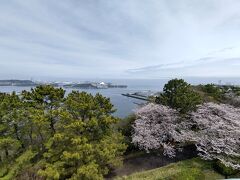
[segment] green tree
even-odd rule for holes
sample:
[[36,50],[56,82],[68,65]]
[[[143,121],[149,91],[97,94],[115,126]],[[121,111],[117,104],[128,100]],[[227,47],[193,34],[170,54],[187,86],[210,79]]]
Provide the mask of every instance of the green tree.
[[1,94],[0,97],[0,148],[1,160],[4,161],[4,159],[10,160],[9,159],[9,157],[16,157],[21,147],[22,150],[25,146],[23,137],[24,135],[22,131],[22,127],[24,124],[21,114],[22,104],[20,99],[16,93],[14,92],[11,94]]
[[0,140],[0,147],[1,151],[4,151],[5,155],[4,153],[5,157],[3,157],[3,155],[1,156],[1,160],[3,160],[5,158],[8,159],[10,155],[10,152],[12,152],[12,154],[16,153],[18,150],[20,146],[20,145],[19,141],[13,138],[9,137],[1,137]]
[[47,151],[44,155],[46,162],[43,167],[39,172],[40,175],[50,179],[64,179],[68,178],[73,179],[103,179],[103,176],[107,174],[110,168],[119,165],[121,162],[121,156],[127,147],[123,142],[123,137],[121,134],[114,130],[113,126],[118,120],[111,115],[113,111],[113,107],[108,99],[98,94],[95,96],[82,92],[73,91],[73,92],[69,94],[62,109],[58,111],[59,120],[56,125],[56,132],[47,144]]
[[37,108],[30,105],[30,103],[25,101],[25,99],[13,92],[12,94],[6,94],[0,104],[0,110],[1,114],[0,121],[1,119],[0,129],[1,137],[11,138],[17,140],[21,145],[21,152],[29,146],[39,147],[44,150],[44,140],[48,139],[50,132],[50,121],[46,113],[45,109]]
[[171,79],[164,87],[163,92],[160,96],[156,98],[156,103],[162,104],[178,110],[180,113],[184,114],[188,112],[196,110],[197,106],[197,105],[201,104],[202,101],[200,95],[191,88],[191,85],[186,82],[182,79]]
[[68,178],[75,179],[103,179],[103,176],[107,174],[110,169],[120,164],[122,161],[121,157],[127,147],[123,142],[123,136],[114,128],[118,120],[111,115],[115,111],[109,99],[99,94],[93,95],[83,92],[73,91],[65,98],[65,92],[63,89],[45,85],[36,87],[30,91],[24,91],[20,94],[13,93],[9,94],[0,93],[0,167],[4,167],[4,179],[12,179],[27,173],[30,166],[33,172],[48,179],[64,179]]
[[40,85],[42,86],[38,86],[30,91],[31,92],[25,91],[23,91],[22,94],[24,101],[28,103],[30,107],[34,107],[35,109],[39,109],[44,110],[44,113],[48,120],[49,120],[49,124],[51,132],[51,135],[54,135],[55,131],[55,124],[57,120],[57,117],[55,116],[56,112],[61,105],[64,101],[65,90],[64,90],[61,88],[54,88],[53,86],[47,85]]

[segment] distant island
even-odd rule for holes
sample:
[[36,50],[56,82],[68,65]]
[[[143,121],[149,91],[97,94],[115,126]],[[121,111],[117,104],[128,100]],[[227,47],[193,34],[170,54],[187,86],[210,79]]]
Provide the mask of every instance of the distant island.
[[127,85],[116,85],[111,83],[99,82],[86,82],[82,83],[68,82],[36,82],[29,80],[0,80],[0,86],[28,86],[32,87],[45,84],[47,85],[51,85],[55,87],[73,88],[86,89],[100,89],[117,88],[127,88]]

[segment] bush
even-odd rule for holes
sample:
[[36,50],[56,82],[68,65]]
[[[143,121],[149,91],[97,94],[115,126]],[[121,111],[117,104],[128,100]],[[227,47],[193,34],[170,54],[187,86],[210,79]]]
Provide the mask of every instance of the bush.
[[132,126],[135,120],[136,120],[136,116],[133,114],[130,115],[123,119],[119,121],[119,123],[117,125],[118,130],[121,131],[124,136],[124,140],[128,147],[127,146],[126,154],[134,151],[138,150],[138,149],[132,142],[133,126]]
[[240,171],[235,169],[234,169],[230,167],[225,166],[222,162],[221,164],[221,161],[217,160],[214,164],[214,169],[221,174],[225,175],[226,178],[228,178],[228,176],[234,175],[238,173]]

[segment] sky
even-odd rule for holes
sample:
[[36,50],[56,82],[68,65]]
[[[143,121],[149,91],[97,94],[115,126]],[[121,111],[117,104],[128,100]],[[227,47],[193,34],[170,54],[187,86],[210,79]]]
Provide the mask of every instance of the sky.
[[153,79],[168,77],[189,77],[193,76],[206,77],[240,77],[240,0],[234,0],[60,0],[0,0],[0,79],[62,79],[80,79],[101,78],[132,79],[136,78]]

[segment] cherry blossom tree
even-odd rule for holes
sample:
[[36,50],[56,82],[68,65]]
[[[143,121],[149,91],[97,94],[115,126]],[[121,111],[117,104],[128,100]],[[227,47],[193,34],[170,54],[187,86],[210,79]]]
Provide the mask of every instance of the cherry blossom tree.
[[191,132],[192,138],[196,143],[197,149],[199,151],[199,155],[205,159],[214,160],[220,160],[224,165],[229,166],[235,169],[240,169],[240,109],[229,105],[223,104],[206,103],[199,107],[197,111],[191,114],[191,120],[194,125],[195,123],[196,130]]
[[153,149],[163,149],[164,155],[168,155],[170,157],[175,157],[175,151],[174,144],[176,141],[180,141],[179,137],[181,137],[178,131],[176,131],[178,123],[178,112],[166,106],[151,103],[141,108],[136,111],[136,116],[139,118],[135,121],[134,128],[134,133],[132,138],[132,142],[140,148],[145,150],[148,152]]
[[190,113],[188,117],[183,118],[174,110],[166,106],[153,104],[149,104],[137,110],[136,113],[137,119],[133,127],[134,129],[134,133],[132,139],[133,143],[141,149],[145,149],[148,153],[150,150],[163,149],[163,154],[173,158],[176,154],[176,150],[180,144],[189,143],[195,144],[200,155],[203,159],[212,160],[220,160],[224,165],[229,166],[235,169],[240,169],[240,109],[229,105],[223,104],[206,103],[198,107],[197,111]]

